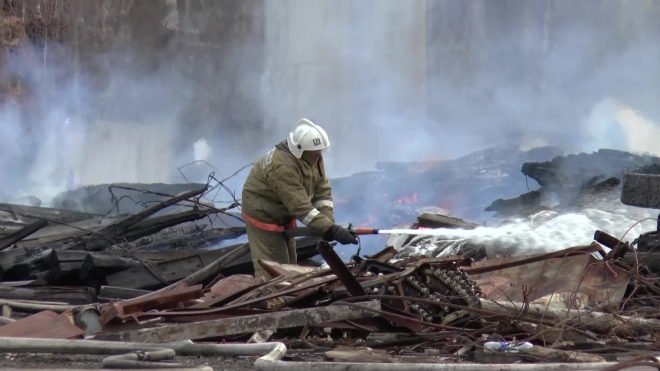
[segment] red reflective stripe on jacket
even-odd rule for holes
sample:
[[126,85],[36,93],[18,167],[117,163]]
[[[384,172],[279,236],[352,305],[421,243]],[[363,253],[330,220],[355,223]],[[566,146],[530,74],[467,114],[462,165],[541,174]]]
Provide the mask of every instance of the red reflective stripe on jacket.
[[274,224],[262,222],[249,216],[243,211],[241,211],[242,216],[244,221],[259,229],[270,232],[281,233],[285,232],[286,229],[294,228],[298,225],[295,219],[285,225]]

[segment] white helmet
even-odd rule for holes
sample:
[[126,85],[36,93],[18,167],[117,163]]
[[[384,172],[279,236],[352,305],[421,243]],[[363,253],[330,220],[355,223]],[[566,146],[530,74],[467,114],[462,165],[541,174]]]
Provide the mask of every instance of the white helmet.
[[303,151],[309,150],[313,151],[326,149],[330,146],[330,142],[327,133],[319,126],[307,119],[303,118],[297,122],[287,138],[287,144],[289,149],[294,156],[299,159],[302,157]]

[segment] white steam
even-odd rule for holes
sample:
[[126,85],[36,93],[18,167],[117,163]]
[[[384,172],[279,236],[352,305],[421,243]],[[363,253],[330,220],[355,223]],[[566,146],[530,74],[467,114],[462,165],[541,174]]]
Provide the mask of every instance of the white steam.
[[[644,6],[629,3],[623,9],[594,6],[593,13],[580,10],[586,5],[542,1],[519,4],[484,1],[300,0],[249,2],[204,2],[157,0],[137,3],[131,8],[99,11],[96,4],[69,11],[78,18],[67,26],[71,35],[83,35],[64,45],[49,44],[49,54],[44,55],[36,45],[32,46],[40,62],[31,66],[20,58],[9,62],[9,72],[22,76],[34,97],[26,103],[5,102],[0,108],[0,165],[3,170],[0,191],[15,197],[31,194],[47,198],[70,187],[110,182],[183,182],[177,167],[203,158],[225,175],[255,160],[283,138],[296,120],[307,116],[325,128],[331,137],[333,148],[327,154],[327,171],[331,178],[373,168],[374,162],[453,158],[504,142],[531,147],[544,144],[555,145],[572,152],[607,147],[625,150],[656,151],[657,112],[659,47],[648,28],[653,21],[642,16],[654,13]],[[80,51],[76,48],[95,45],[84,38],[98,31],[124,48]],[[190,181],[202,181],[212,169],[204,168],[190,176]],[[246,7],[264,3],[234,17],[233,3]],[[620,108],[595,106],[604,99],[612,99]],[[240,192],[241,176],[230,186]],[[118,24],[115,36],[104,25]],[[83,12],[92,10],[100,16],[85,18]],[[220,21],[213,17],[231,14]]]
[[[396,229],[379,231],[385,234],[403,234],[420,236],[408,244],[416,246],[412,254],[441,256],[458,253],[456,249],[466,242],[473,244],[483,244],[489,257],[500,255],[525,255],[557,251],[571,247],[590,244],[593,240],[594,232],[600,230],[628,242],[632,241],[642,233],[655,229],[658,211],[625,206],[621,204],[618,208],[606,210],[594,208],[586,208],[580,212],[567,213],[561,214],[555,211],[542,211],[526,219],[519,220],[496,227],[480,227],[470,230],[445,229],[447,228],[414,230]],[[447,246],[443,249],[438,249],[438,246]]]

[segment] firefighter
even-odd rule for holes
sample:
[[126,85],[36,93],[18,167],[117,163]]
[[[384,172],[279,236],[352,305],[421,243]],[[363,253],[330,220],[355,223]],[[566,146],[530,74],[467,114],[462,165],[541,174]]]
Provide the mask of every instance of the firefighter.
[[297,221],[320,232],[326,240],[347,244],[358,244],[357,238],[354,233],[339,225],[335,224],[330,183],[325,173],[322,151],[330,146],[330,141],[324,129],[307,119],[300,119],[286,138],[257,161],[251,170],[244,184],[242,192],[242,216],[246,226],[251,255],[256,277],[270,278],[258,262],[259,258],[286,264],[297,264],[295,237],[287,238],[283,235],[286,229],[297,226]]

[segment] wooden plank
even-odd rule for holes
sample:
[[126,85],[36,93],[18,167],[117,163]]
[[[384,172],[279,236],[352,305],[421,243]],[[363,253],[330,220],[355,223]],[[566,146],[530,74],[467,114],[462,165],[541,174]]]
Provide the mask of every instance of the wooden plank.
[[78,262],[82,263],[89,252],[81,251],[57,250],[52,250],[44,260],[44,263],[46,267],[52,268],[56,266],[62,262]]
[[85,332],[71,323],[66,316],[61,316],[51,310],[47,310],[18,320],[0,327],[0,337],[34,338],[53,339],[70,339],[79,337],[85,333]]
[[105,278],[107,285],[125,288],[136,289],[145,289],[157,287],[164,284],[160,280],[155,277],[147,268],[142,265],[138,265],[127,270],[108,275]]
[[315,308],[276,312],[265,314],[252,315],[214,320],[171,325],[161,327],[113,333],[96,334],[93,340],[108,340],[147,343],[163,343],[251,333],[265,329],[277,329],[317,325],[322,323],[374,317],[379,315],[373,311],[380,311],[381,307],[378,301],[357,304],[357,306],[337,305]]
[[[164,283],[142,264],[141,264],[119,272],[107,275],[105,280],[109,286],[114,286],[135,289],[148,289],[162,286]],[[203,263],[199,255],[194,255],[186,258],[163,262],[158,263],[153,265],[154,270],[158,272],[165,283],[171,283],[182,279],[203,268]]]
[[234,227],[232,228],[217,228],[201,231],[197,230],[193,230],[188,233],[182,233],[172,237],[163,238],[163,237],[158,238],[158,234],[162,233],[162,231],[154,235],[145,237],[136,241],[136,245],[140,246],[140,249],[147,250],[159,250],[163,248],[196,250],[210,247],[222,241],[237,238],[247,233],[245,227]]
[[60,278],[61,278],[65,275],[78,274],[82,266],[82,262],[60,262],[54,267],[50,270],[50,274],[48,277],[49,282],[53,282]]
[[18,247],[0,252],[0,266],[5,272],[11,269],[15,265],[21,263],[29,257],[36,256],[41,250],[37,250]]
[[18,243],[17,246],[22,247],[37,247],[43,245],[76,237],[81,237],[98,228],[103,219],[100,217],[72,223],[67,223],[67,225],[60,225],[58,224],[50,225],[36,232]]
[[134,298],[149,294],[152,291],[133,289],[129,289],[121,287],[107,286],[101,286],[99,293],[99,298],[103,297],[104,298],[119,300],[125,300]]
[[82,262],[79,273],[80,278],[85,282],[104,278],[108,275],[135,267],[141,264],[139,261],[132,259],[124,258],[117,256],[108,255],[93,253],[89,253]]
[[162,277],[168,282],[173,282],[185,278],[205,267],[201,259],[198,255],[189,258],[167,262],[160,263],[158,266]]
[[59,209],[28,206],[3,203],[0,203],[0,210],[26,218],[35,219],[31,222],[41,219],[52,220],[62,223],[70,223],[77,222],[93,218],[99,216],[99,215],[75,211]]
[[1,238],[0,241],[0,251],[1,251],[14,244],[29,236],[48,225],[48,222],[44,220],[39,220]]

